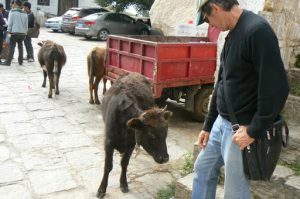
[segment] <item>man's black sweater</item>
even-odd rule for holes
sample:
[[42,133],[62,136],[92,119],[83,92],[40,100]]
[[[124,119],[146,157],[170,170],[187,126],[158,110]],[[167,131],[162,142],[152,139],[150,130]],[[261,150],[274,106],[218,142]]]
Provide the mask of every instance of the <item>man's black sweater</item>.
[[228,96],[233,108],[239,124],[248,126],[248,135],[254,138],[259,137],[263,132],[269,128],[282,109],[288,96],[289,89],[286,74],[281,57],[277,37],[270,26],[265,19],[249,11],[244,10],[237,23],[234,29],[229,32],[227,36],[221,57],[221,63],[217,83],[213,95],[208,115],[203,129],[210,132],[214,122],[218,114],[230,121],[228,112],[224,97],[223,79],[222,72],[224,67],[226,72],[226,81]]

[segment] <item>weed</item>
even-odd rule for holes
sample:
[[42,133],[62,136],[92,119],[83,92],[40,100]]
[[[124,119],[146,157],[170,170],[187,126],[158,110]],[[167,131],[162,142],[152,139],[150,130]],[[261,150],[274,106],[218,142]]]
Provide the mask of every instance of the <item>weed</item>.
[[300,87],[294,84],[291,84],[290,87],[290,92],[291,94],[296,96],[300,96]]
[[190,151],[189,153],[185,154],[184,159],[184,163],[181,169],[181,172],[180,172],[182,176],[185,176],[193,172],[193,168],[194,164],[193,159],[193,155]]
[[290,163],[282,162],[281,163],[282,165],[287,167],[291,169],[295,172],[294,175],[299,176],[300,176],[300,164],[299,164],[295,162]]
[[170,184],[165,188],[158,191],[158,193],[157,193],[155,198],[158,199],[169,199],[174,197],[175,195],[175,189],[176,185],[174,180],[171,184]]
[[296,54],[296,59],[295,66],[296,68],[300,68],[300,54],[298,54],[297,56]]

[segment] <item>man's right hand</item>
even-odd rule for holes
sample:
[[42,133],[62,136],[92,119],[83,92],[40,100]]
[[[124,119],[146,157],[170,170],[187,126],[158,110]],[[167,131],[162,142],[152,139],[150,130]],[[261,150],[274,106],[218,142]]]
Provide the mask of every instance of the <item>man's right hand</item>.
[[206,131],[202,130],[199,134],[198,139],[198,146],[201,148],[205,148],[207,144],[209,137],[209,135],[210,133]]

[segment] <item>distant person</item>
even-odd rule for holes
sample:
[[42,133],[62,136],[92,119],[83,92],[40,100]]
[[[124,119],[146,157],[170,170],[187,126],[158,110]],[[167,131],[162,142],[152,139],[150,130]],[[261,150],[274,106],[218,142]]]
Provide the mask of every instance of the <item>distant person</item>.
[[[26,59],[27,57],[28,62],[34,62],[34,54],[32,44],[31,37],[27,34],[24,41],[25,46],[27,54]],[[27,2],[24,2],[23,5],[23,9],[26,14],[27,12],[28,20],[28,28],[33,28],[34,26],[34,15],[32,11],[31,10],[31,3]]]
[[[0,56],[2,53],[3,47],[4,31],[6,24],[5,20],[4,19],[3,13],[1,11],[0,13]],[[0,9],[2,8],[3,10],[3,5],[4,4],[0,3]],[[0,58],[0,63],[2,62]]]
[[19,65],[23,65],[23,42],[26,36],[28,29],[28,18],[26,13],[21,9],[22,5],[22,1],[20,0],[14,0],[12,3],[12,9],[9,14],[8,21],[8,27],[7,31],[10,36],[10,40],[9,44],[10,48],[9,56],[5,63],[1,63],[1,65],[5,65],[10,66],[12,61],[16,45],[16,43],[18,43],[18,47],[19,53],[18,61]]

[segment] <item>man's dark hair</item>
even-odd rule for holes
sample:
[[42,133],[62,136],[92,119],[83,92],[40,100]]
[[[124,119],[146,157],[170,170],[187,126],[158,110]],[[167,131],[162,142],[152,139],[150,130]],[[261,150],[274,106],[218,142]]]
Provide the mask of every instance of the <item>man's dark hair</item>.
[[12,3],[16,3],[17,6],[22,6],[22,1],[20,0],[14,0],[10,3],[14,4]]
[[4,7],[2,3],[0,3],[0,8],[3,8]]
[[26,1],[26,2],[23,3],[24,8],[25,7],[29,7],[27,8],[31,9],[31,3]]
[[206,15],[210,15],[212,10],[211,4],[216,4],[220,6],[226,11],[230,11],[234,5],[239,5],[238,1],[236,0],[209,0],[202,8],[201,10],[202,12],[208,14]]

